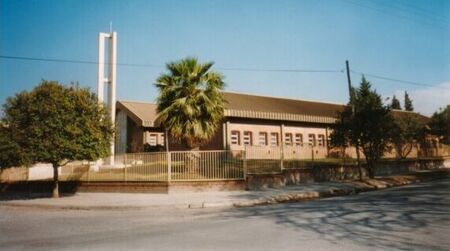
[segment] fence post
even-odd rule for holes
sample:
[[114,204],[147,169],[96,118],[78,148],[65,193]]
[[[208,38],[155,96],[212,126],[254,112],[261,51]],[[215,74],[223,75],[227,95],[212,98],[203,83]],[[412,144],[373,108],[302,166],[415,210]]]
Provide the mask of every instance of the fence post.
[[167,177],[169,184],[171,181],[171,152],[167,151],[167,173],[168,177]]
[[126,184],[127,181],[127,155],[125,152],[124,157],[124,180]]
[[[90,180],[90,170],[91,166],[89,163],[87,170],[87,181],[89,184]],[[98,162],[97,163],[98,165]]]
[[243,177],[246,182],[247,178],[247,146],[245,146],[243,156],[243,170],[244,174]]

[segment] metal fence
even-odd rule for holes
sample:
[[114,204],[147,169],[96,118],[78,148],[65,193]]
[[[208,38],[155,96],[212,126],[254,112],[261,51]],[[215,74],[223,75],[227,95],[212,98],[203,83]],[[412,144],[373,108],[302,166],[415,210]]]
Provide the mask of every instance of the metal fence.
[[[283,169],[308,168],[332,166],[338,166],[355,165],[357,161],[356,158],[356,151],[354,147],[349,147],[344,149],[338,148],[331,148],[324,146],[314,146],[307,144],[302,145],[266,146],[246,146],[245,151],[248,170],[248,174],[268,174],[281,173]],[[439,147],[427,148],[413,148],[405,160],[417,159],[450,158],[450,146],[446,145],[440,145]],[[391,149],[391,151],[387,151],[382,157],[382,161],[396,161],[400,160],[395,151],[395,149]],[[363,165],[365,162],[364,155],[360,149],[360,160]]]
[[241,151],[184,151],[180,152],[170,152],[171,157],[170,159],[171,163],[169,164],[171,173],[170,178],[173,181],[185,181],[208,180],[235,180],[244,179],[244,164],[245,152]]
[[244,163],[245,153],[242,151],[179,151],[175,152],[136,153],[116,155],[114,159],[114,164],[107,164],[87,165],[73,165],[61,167],[60,180],[77,180],[89,182],[101,181],[120,182],[138,182],[161,181],[196,181],[219,180],[240,180],[244,179]]
[[[247,146],[244,151],[238,150],[161,152],[149,153],[135,153],[116,155],[112,164],[97,162],[76,162],[60,168],[60,180],[71,180],[87,182],[105,181],[113,182],[192,181],[225,180],[244,180],[247,174],[268,174],[281,173],[284,169],[307,168],[330,166],[348,166],[356,163],[354,149],[332,149],[325,147],[314,147],[309,145],[301,146]],[[2,170],[0,178],[2,182],[11,182],[27,180],[50,180],[53,176],[52,166],[41,165],[30,168],[21,167]],[[443,145],[437,148],[416,150],[409,158],[417,159],[450,158],[450,146]],[[386,155],[384,161],[398,161],[392,154]],[[362,154],[360,159],[364,164],[364,158]]]

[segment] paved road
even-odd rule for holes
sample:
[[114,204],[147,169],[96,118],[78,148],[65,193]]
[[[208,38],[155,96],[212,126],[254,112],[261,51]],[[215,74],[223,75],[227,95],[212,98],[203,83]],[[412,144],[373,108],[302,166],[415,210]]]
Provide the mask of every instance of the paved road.
[[0,250],[128,250],[132,249],[149,250],[450,250],[450,178],[406,187],[373,192],[352,196],[289,204],[240,209],[193,209],[151,210],[98,210],[92,211],[18,208],[0,207]]

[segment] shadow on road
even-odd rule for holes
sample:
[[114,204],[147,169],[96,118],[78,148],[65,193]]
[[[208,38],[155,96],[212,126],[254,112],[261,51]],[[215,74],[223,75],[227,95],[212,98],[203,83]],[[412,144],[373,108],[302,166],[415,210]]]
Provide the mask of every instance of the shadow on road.
[[[52,192],[53,185],[52,181],[24,181],[26,182],[4,183],[0,183],[0,201],[17,200],[22,200],[42,198],[50,198],[52,195],[51,190]],[[59,182],[60,197],[73,196],[77,191],[80,185],[80,182],[74,181]]]
[[[351,241],[369,247],[380,249],[395,249],[400,250],[423,249],[442,250],[442,242],[448,242],[449,248],[450,242],[444,237],[450,234],[450,178],[427,183],[418,184],[401,188],[396,188],[350,196],[313,201],[272,206],[237,209],[232,217],[259,217],[272,218],[276,223],[284,226],[313,232],[319,234],[322,239],[338,244],[342,241]],[[433,246],[433,240],[440,241],[440,245]],[[439,225],[433,228],[428,225]]]

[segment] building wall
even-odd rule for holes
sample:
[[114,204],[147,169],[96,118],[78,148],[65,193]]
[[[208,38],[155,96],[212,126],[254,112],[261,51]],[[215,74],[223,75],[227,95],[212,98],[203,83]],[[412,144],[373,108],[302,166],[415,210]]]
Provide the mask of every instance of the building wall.
[[[223,144],[224,146],[223,139],[223,129],[224,131],[223,123],[221,123],[218,127],[218,128],[215,134],[211,139],[211,140],[200,147],[199,150],[222,150],[224,149]],[[172,151],[185,151],[190,150],[187,146],[172,137],[169,136],[169,150]]]
[[[226,130],[225,134],[226,142],[226,147],[232,150],[243,150],[247,149],[248,153],[248,158],[279,158],[282,154],[285,159],[294,158],[311,158],[311,154],[316,158],[325,158],[327,154],[328,136],[329,130],[326,125],[315,124],[286,122],[278,121],[245,120],[241,119],[235,120],[231,119],[226,122]],[[314,154],[312,151],[311,146],[314,146]],[[281,146],[285,145],[281,150]]]
[[116,115],[116,125],[115,146],[115,153],[117,154],[121,154],[126,153],[127,149],[127,115],[122,111],[118,111]]
[[143,133],[144,131],[142,127],[137,125],[136,124],[135,122],[128,117],[127,120],[127,151],[128,153],[132,152],[142,152],[144,149],[143,145],[145,145],[143,141],[144,137]]

